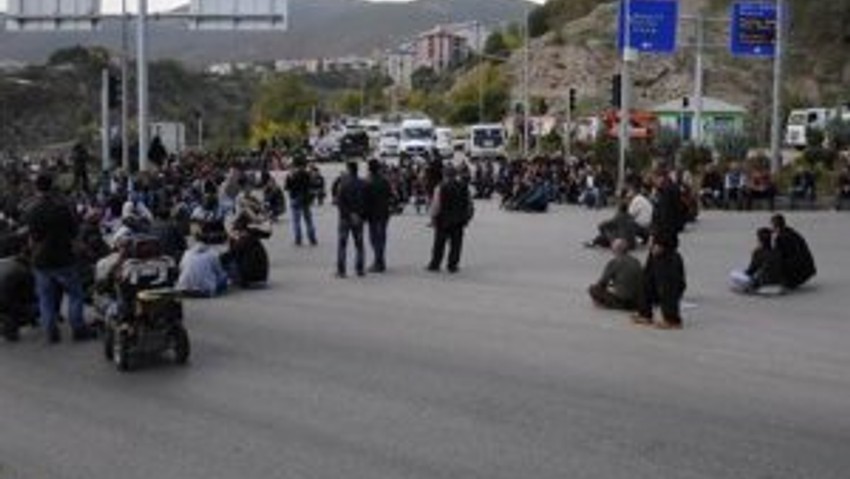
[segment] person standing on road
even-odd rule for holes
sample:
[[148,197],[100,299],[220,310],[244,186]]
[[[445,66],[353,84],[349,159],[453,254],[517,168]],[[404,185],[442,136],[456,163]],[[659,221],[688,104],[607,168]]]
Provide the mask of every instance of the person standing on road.
[[305,161],[301,158],[297,158],[294,162],[294,171],[288,175],[285,184],[285,188],[289,195],[292,214],[292,224],[294,239],[294,244],[298,247],[302,246],[302,218],[307,231],[308,240],[313,247],[318,244],[311,209],[312,197],[311,199],[312,187],[311,175],[306,169]]
[[382,273],[386,271],[386,262],[385,258],[388,222],[390,218],[393,199],[393,191],[389,180],[383,175],[381,162],[372,159],[369,163],[369,179],[366,187],[365,218],[368,223],[369,237],[373,252],[373,263],[369,272]]
[[93,333],[84,322],[84,290],[78,270],[74,250],[74,243],[79,231],[78,220],[70,206],[56,194],[52,192],[53,180],[49,174],[40,174],[36,181],[38,196],[26,214],[26,223],[29,228],[30,241],[33,246],[33,263],[39,306],[40,318],[50,344],[59,343],[61,337],[57,324],[57,305],[61,288],[68,296],[68,318],[73,331],[72,337],[76,341],[83,341],[93,338]]
[[434,229],[434,240],[431,261],[426,270],[433,272],[440,271],[447,243],[449,243],[449,252],[447,268],[450,273],[458,273],[465,230],[474,215],[474,205],[467,185],[459,181],[456,169],[450,165],[445,168],[443,181],[435,190],[433,197],[431,208],[432,225]]
[[[686,289],[685,269],[683,258],[678,252],[679,242],[679,235],[684,225],[679,189],[671,180],[665,168],[659,167],[654,171],[653,180],[656,191],[656,200],[650,228],[650,251],[644,269],[644,288],[638,313],[633,320],[637,325],[654,325],[660,329],[682,329],[681,308],[681,301]],[[653,320],[653,308],[656,304],[660,305],[663,320],[656,325]]]
[[347,260],[347,250],[349,235],[353,238],[356,254],[355,265],[357,276],[365,276],[365,254],[363,237],[366,188],[365,182],[358,177],[358,164],[354,161],[349,161],[346,166],[347,173],[340,178],[335,190],[337,207],[339,212],[337,262],[337,268],[336,277],[341,278],[346,278]]

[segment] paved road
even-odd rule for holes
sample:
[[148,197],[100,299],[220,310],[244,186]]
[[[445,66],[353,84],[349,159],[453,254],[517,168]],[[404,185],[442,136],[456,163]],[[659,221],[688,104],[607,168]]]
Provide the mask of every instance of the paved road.
[[752,242],[749,232],[767,216],[709,214],[684,241],[691,286],[687,331],[662,333],[632,327],[625,316],[603,313],[588,305],[583,293],[607,258],[579,247],[603,213],[566,208],[541,216],[505,214],[484,203],[472,228],[465,270],[457,277],[435,276],[423,271],[430,239],[424,220],[410,215],[393,222],[390,274],[345,282],[332,279],[332,211],[320,213],[320,248],[296,250],[281,233],[272,242],[274,282],[267,291],[235,294],[223,300],[191,303],[186,306],[196,354],[188,369],[163,365],[123,376],[101,360],[98,345],[45,347],[34,333],[18,346],[0,345],[0,478],[263,478],[420,478],[425,479],[634,478],[847,478],[850,470],[850,263],[850,217],[824,213],[790,218],[812,241],[822,269],[817,285],[794,297],[765,299],[735,297],[725,292],[725,272],[746,259]]

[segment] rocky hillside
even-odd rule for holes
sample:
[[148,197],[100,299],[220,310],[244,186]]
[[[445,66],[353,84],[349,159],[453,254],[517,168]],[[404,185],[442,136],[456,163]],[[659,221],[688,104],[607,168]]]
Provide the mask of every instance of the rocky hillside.
[[[547,34],[534,40],[531,49],[531,96],[544,98],[556,110],[563,109],[566,93],[571,86],[578,89],[582,111],[586,113],[606,107],[610,99],[612,76],[620,69],[614,45],[617,3],[598,1],[599,5],[588,15],[554,28]],[[787,62],[786,105],[817,104],[850,100],[850,17],[850,0],[817,1],[792,0],[791,49]],[[706,94],[748,107],[753,112],[754,132],[762,129],[769,103],[772,61],[766,60],[733,58],[728,51],[728,22],[711,22],[708,37],[711,48],[707,49],[705,59]],[[693,22],[683,20],[680,27],[679,40],[681,47],[675,56],[643,55],[635,67],[635,87],[633,95],[639,107],[646,107],[693,92],[695,55]],[[682,14],[695,14],[704,9],[710,16],[723,18],[729,10],[731,0],[681,0]],[[522,52],[516,52],[507,66],[515,84],[514,97],[521,95]]]

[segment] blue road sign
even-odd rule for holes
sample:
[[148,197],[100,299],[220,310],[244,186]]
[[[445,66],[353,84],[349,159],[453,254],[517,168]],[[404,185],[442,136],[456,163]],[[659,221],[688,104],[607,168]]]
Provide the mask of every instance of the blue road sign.
[[[629,47],[642,52],[663,53],[674,53],[676,49],[676,43],[678,23],[678,2],[674,0],[630,0],[630,32]],[[618,35],[618,44],[621,52],[625,42],[625,19],[623,6],[624,2],[621,0],[620,7]]]
[[731,17],[731,51],[734,56],[742,56],[773,57],[776,49],[777,25],[777,12],[775,3],[738,3],[733,5]]

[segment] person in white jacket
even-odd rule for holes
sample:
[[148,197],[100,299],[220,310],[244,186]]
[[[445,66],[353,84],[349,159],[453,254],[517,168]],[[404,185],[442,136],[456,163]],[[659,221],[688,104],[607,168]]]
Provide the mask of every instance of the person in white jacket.
[[628,194],[629,201],[628,212],[630,216],[634,219],[638,227],[637,235],[644,244],[649,238],[649,231],[653,216],[654,210],[654,206],[650,200],[642,193],[639,187],[633,185],[629,187]]

